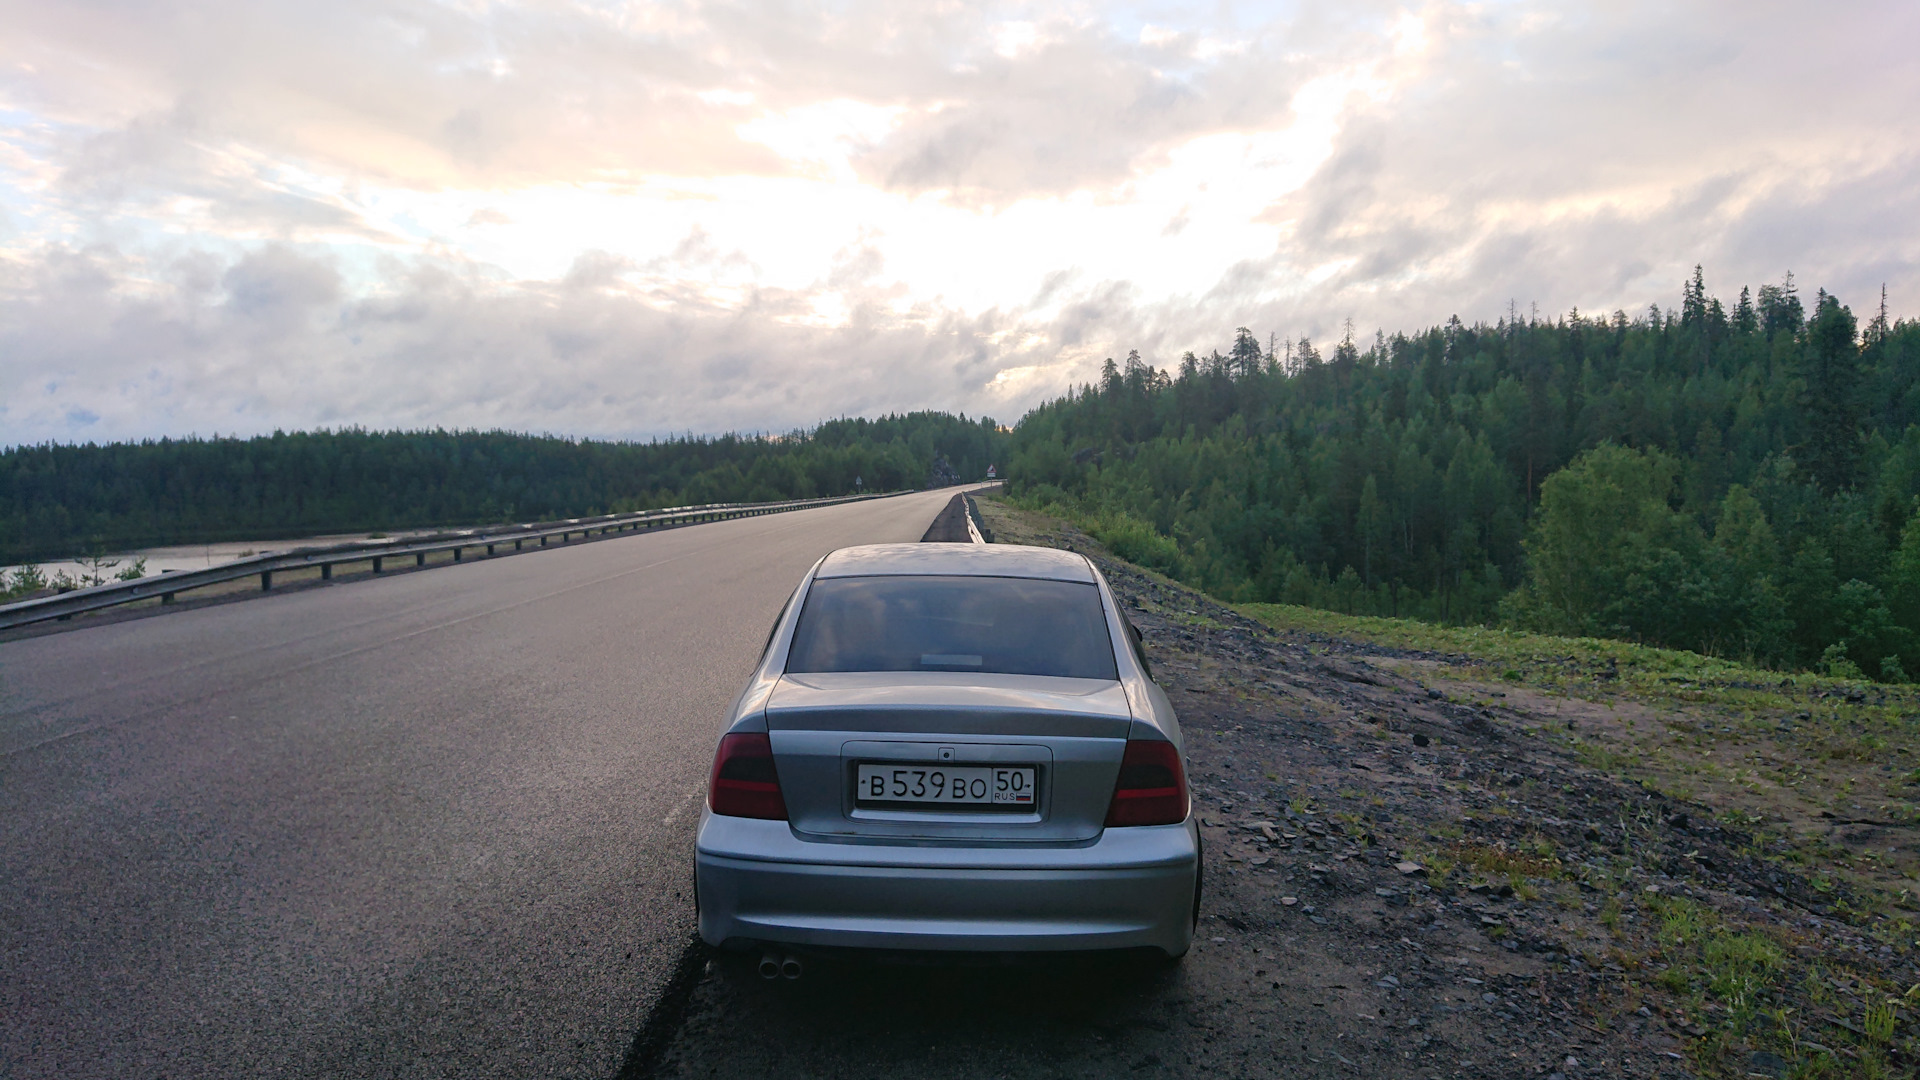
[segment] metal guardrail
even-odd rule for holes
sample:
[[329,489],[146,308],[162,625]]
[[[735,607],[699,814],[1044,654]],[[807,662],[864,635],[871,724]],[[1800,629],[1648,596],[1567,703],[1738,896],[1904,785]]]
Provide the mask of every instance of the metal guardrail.
[[177,593],[258,575],[262,590],[272,589],[274,573],[319,567],[322,580],[332,580],[334,566],[371,561],[373,574],[383,573],[386,561],[412,556],[417,567],[426,565],[427,555],[450,551],[458,563],[466,550],[484,548],[487,557],[510,542],[516,552],[533,542],[545,548],[556,536],[563,545],[577,532],[583,539],[594,533],[626,532],[883,498],[895,493],[876,493],[831,498],[760,503],[714,504],[482,529],[469,529],[392,541],[368,540],[252,556],[200,570],[174,572],[126,581],[117,581],[0,606],[0,631],[159,597],[162,604],[172,604]]

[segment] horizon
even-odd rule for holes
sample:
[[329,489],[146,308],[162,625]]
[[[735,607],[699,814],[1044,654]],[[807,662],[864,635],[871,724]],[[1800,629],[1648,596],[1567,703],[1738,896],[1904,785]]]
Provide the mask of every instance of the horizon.
[[[972,422],[993,419],[1001,431],[1011,432],[1028,414],[1045,405],[1069,399],[1095,386],[1103,364],[1118,359],[1110,354],[1091,366],[1085,379],[1065,384],[1057,392],[1036,398],[1010,423],[985,414],[933,406],[827,417],[783,429],[731,429],[610,435],[501,427],[457,427],[446,425],[378,428],[358,423],[254,431],[202,434],[196,431],[104,440],[42,440],[38,442],[0,442],[0,455],[19,449],[121,445],[169,441],[243,441],[281,436],[346,434],[401,435],[431,434],[493,435],[615,445],[657,445],[678,442],[713,442],[729,439],[773,441],[812,436],[829,423],[853,421],[877,422],[904,418],[915,413],[937,413]],[[1589,324],[1614,322],[1623,318],[1632,326],[1649,326],[1650,309],[1631,314],[1623,308],[1582,314],[1577,308],[1541,316],[1537,311],[1518,319],[1517,305],[1510,301],[1509,312],[1492,319],[1458,320],[1473,330],[1505,330],[1511,316],[1518,325],[1558,327],[1577,317]],[[1459,317],[1455,315],[1414,330],[1375,328],[1385,341],[1406,340],[1445,327]],[[1139,358],[1146,369],[1173,372],[1183,357]],[[1877,296],[1874,309],[1857,310],[1842,297],[1835,296],[1864,329],[1883,296]],[[1374,356],[1377,346],[1371,335],[1348,339],[1365,346],[1357,351],[1362,359]],[[1666,319],[1673,319],[1680,308],[1676,305],[1661,306],[1657,300],[1648,302]],[[1307,334],[1277,343],[1290,348],[1311,339]],[[1886,311],[1890,327],[1910,321]],[[1709,287],[1705,298],[1712,303],[1727,303]],[[1203,354],[1187,349],[1202,359],[1221,352],[1216,344]],[[1294,378],[1299,371],[1282,368],[1281,377]],[[1815,294],[1835,295],[1823,286],[1815,286]],[[1813,306],[1802,296],[1811,316]],[[1798,280],[1790,283],[1798,296]],[[1278,353],[1269,352],[1267,358],[1276,360]],[[1757,287],[1742,285],[1743,292]]]

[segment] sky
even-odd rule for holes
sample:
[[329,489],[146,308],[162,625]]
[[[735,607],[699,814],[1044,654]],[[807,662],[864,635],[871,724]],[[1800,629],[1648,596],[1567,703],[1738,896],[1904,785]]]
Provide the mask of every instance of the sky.
[[1238,326],[1268,340],[1410,331],[1447,321],[1672,306],[1695,263],[1723,299],[1791,272],[1805,294],[1823,286],[1860,312],[1920,313],[1920,4],[1705,2],[1106,4],[414,0],[6,0],[0,7],[0,445],[337,428],[491,428],[615,438],[804,428],[828,417],[933,408],[1013,421],[1131,350],[1165,368],[1187,350],[1227,349]]

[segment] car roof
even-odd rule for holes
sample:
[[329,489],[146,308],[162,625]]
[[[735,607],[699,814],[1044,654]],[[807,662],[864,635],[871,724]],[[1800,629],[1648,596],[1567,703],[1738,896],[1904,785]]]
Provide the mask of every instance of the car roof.
[[855,546],[836,550],[826,556],[816,574],[816,578],[893,575],[944,575],[1036,578],[1091,583],[1095,580],[1091,565],[1082,555],[1058,549],[1017,545],[948,543],[906,543]]

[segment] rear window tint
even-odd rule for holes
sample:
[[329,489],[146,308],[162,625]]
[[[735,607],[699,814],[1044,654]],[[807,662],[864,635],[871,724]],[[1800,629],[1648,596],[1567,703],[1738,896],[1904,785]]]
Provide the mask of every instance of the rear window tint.
[[872,576],[816,580],[809,591],[793,639],[786,670],[795,673],[911,671],[955,671],[1114,680],[1119,676],[1099,592],[1091,583],[971,576]]

